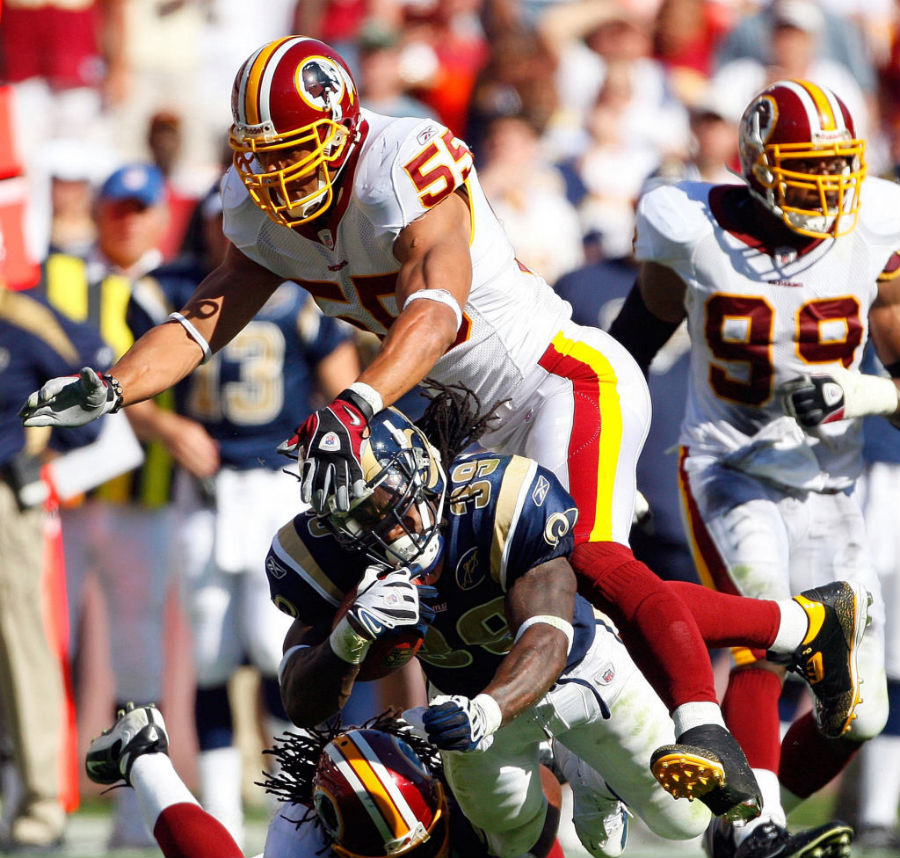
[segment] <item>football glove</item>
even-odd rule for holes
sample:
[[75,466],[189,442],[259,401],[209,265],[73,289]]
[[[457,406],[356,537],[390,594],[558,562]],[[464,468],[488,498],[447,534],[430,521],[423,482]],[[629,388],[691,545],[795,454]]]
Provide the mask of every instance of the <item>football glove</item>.
[[289,456],[295,455],[301,459],[301,499],[320,514],[336,511],[349,512],[351,500],[362,496],[365,485],[360,459],[360,447],[369,421],[375,412],[372,407],[362,396],[347,388],[330,405],[311,414],[296,431],[294,436],[279,447],[279,452]]
[[814,376],[800,376],[785,383],[779,388],[784,412],[795,418],[800,425],[807,429],[835,421],[876,414],[890,416],[896,412],[898,405],[898,391],[891,379],[851,372],[841,367],[831,369],[828,375]]
[[90,367],[84,367],[77,376],[57,377],[49,380],[37,391],[31,394],[19,412],[25,426],[76,427],[87,424],[105,414],[117,412],[122,404],[122,392],[117,380],[106,374],[99,374]]
[[357,664],[363,661],[371,643],[387,632],[405,626],[413,627],[424,635],[428,625],[434,618],[434,609],[421,599],[432,600],[438,595],[434,587],[418,586],[412,582],[408,568],[388,570],[381,566],[373,565],[366,570],[358,586],[356,599],[331,632],[329,639],[332,650],[345,662]]
[[491,695],[482,693],[471,699],[461,695],[437,696],[420,716],[430,742],[442,750],[467,752],[477,750],[483,751],[490,747],[492,734],[498,730],[502,722],[502,714],[499,706]]

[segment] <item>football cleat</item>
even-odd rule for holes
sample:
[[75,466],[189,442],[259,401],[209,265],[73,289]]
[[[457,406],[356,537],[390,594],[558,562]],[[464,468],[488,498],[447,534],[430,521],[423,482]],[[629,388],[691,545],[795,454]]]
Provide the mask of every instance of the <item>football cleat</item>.
[[841,822],[836,821],[792,835],[784,828],[770,821],[759,824],[736,848],[732,826],[717,819],[710,824],[704,836],[703,847],[709,858],[804,858],[849,858],[853,829]]
[[664,789],[676,798],[700,799],[715,816],[723,816],[727,821],[740,825],[760,815],[762,800],[757,781],[741,748],[730,732],[720,725],[706,724],[689,729],[679,737],[677,743],[660,747],[651,756],[651,771]]
[[804,591],[793,599],[807,612],[808,630],[802,643],[793,653],[789,668],[805,678],[815,696],[815,717],[820,732],[828,738],[838,738],[849,729],[861,697],[857,663],[858,649],[869,621],[868,610],[873,598],[861,584],[839,581]]
[[118,710],[116,723],[92,741],[86,755],[86,771],[89,778],[98,784],[113,784],[122,779],[130,785],[130,772],[136,758],[146,753],[168,753],[168,738],[162,714],[152,703],[137,707],[130,701],[124,708]]
[[584,848],[595,858],[617,858],[624,852],[628,835],[628,820],[631,813],[625,804],[614,795],[602,776],[555,739],[552,744],[553,752],[553,771],[561,774],[563,780],[570,784],[573,795],[573,813],[572,818],[576,832]]

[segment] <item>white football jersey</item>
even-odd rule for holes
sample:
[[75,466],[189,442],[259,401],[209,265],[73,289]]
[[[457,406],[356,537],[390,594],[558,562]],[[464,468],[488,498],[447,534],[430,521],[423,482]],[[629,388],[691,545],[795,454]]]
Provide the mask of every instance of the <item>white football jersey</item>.
[[[858,370],[868,333],[868,311],[877,294],[876,280],[893,253],[900,250],[900,185],[870,177],[863,183],[860,219],[855,230],[842,238],[821,241],[800,256],[788,249],[770,256],[757,247],[751,237],[730,232],[715,219],[716,195],[729,192],[725,186],[686,182],[654,189],[643,197],[638,208],[636,254],[638,260],[657,262],[676,271],[687,286],[685,302],[692,345],[690,387],[680,441],[694,452],[729,454],[745,448],[784,414],[776,392],[781,384],[800,375],[826,374],[831,366]],[[845,420],[824,425],[804,436],[802,443],[815,454],[826,488],[846,488],[859,473],[860,420]],[[777,457],[779,444],[767,437],[768,455]]]
[[439,381],[466,383],[486,404],[513,395],[572,311],[541,277],[520,265],[478,182],[470,149],[446,128],[430,119],[388,117],[362,110],[368,128],[352,178],[352,194],[332,206],[333,212],[294,230],[275,224],[254,204],[233,168],[223,178],[224,232],[241,252],[271,271],[308,289],[325,314],[342,318],[378,335],[384,335],[398,313],[394,293],[400,265],[392,252],[399,232],[459,187],[466,188],[472,219],[471,252],[473,280],[456,341],[428,374]]

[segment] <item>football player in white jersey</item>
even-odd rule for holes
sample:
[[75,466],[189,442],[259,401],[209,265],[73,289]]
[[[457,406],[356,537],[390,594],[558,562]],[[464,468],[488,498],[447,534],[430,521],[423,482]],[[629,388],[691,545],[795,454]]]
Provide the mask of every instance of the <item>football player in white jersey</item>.
[[[723,707],[727,723],[745,748],[763,792],[764,813],[739,832],[717,824],[713,854],[742,856],[795,854],[777,850],[786,837],[786,812],[832,779],[864,741],[881,731],[887,715],[883,636],[884,610],[866,546],[862,517],[850,491],[861,468],[859,416],[880,413],[897,424],[900,408],[896,378],[900,375],[900,186],[865,175],[864,141],[856,137],[852,116],[835,94],[809,81],[785,79],[758,94],[744,112],[739,131],[743,186],[685,182],[652,190],[638,204],[636,255],[641,264],[638,281],[611,330],[644,367],[685,317],[692,340],[690,387],[678,462],[685,524],[701,576],[710,587],[759,598],[774,598],[798,588],[815,588],[846,576],[874,593],[872,630],[855,650],[850,667],[865,685],[853,718],[799,718],[781,744],[777,708],[784,671],[759,652],[739,651]],[[868,337],[894,379],[861,374],[858,366]]]
[[497,424],[483,442],[494,450],[528,455],[555,473],[579,505],[573,561],[583,594],[615,621],[640,666],[673,714],[678,742],[700,753],[702,765],[724,770],[724,783],[708,781],[702,798],[714,812],[744,818],[758,814],[758,790],[741,749],[724,726],[702,637],[689,608],[631,553],[628,542],[635,492],[635,465],[650,419],[649,395],[642,374],[625,349],[603,331],[572,324],[569,309],[541,277],[519,264],[479,185],[468,146],[431,119],[391,118],[360,108],[358,90],[343,60],[327,44],[291,35],[257,49],[238,71],[232,97],[234,165],[223,180],[224,230],[233,244],[224,263],[207,277],[181,311],[146,334],[103,380],[57,380],[33,395],[22,412],[28,423],[72,424],[153,395],[181,379],[246,325],[282,280],[292,279],[309,291],[326,314],[345,318],[383,338],[379,351],[354,384],[299,427],[289,446],[303,454],[301,497],[317,510],[347,510],[362,488],[359,449],[369,418],[426,378],[467,384],[484,403],[504,399]]

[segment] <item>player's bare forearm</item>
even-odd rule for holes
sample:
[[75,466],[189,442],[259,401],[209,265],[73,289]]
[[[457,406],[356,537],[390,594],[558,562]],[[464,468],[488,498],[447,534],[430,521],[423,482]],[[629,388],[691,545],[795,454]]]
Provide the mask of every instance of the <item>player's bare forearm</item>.
[[360,376],[359,380],[370,385],[381,394],[385,406],[390,405],[426,377],[432,368],[453,342],[456,335],[454,314],[448,307],[430,301],[420,300],[412,303],[394,322],[373,361]]
[[[489,684],[483,691],[495,699],[503,714],[503,723],[507,723],[525,709],[540,700],[554,684],[565,667],[568,653],[568,641],[566,635],[558,628],[542,621],[528,627],[503,661]],[[576,579],[567,561],[557,558],[531,570],[515,582],[507,597],[506,608],[511,628],[517,629],[530,617],[541,615],[559,618],[569,623],[573,615],[576,589]]]
[[203,280],[180,312],[188,325],[170,320],[153,328],[138,340],[110,371],[122,386],[124,405],[148,399],[169,388],[194,370],[203,359],[205,345],[214,353],[232,339],[253,317],[280,283],[281,278],[264,269],[231,247],[224,262]]
[[311,728],[337,713],[347,702],[359,669],[359,665],[347,663],[336,656],[328,642],[327,636],[321,641],[322,633],[318,633],[308,627],[297,634],[293,626],[285,640],[285,652],[298,642],[309,645],[295,652],[283,668],[280,683],[281,696],[288,717],[296,726]]

